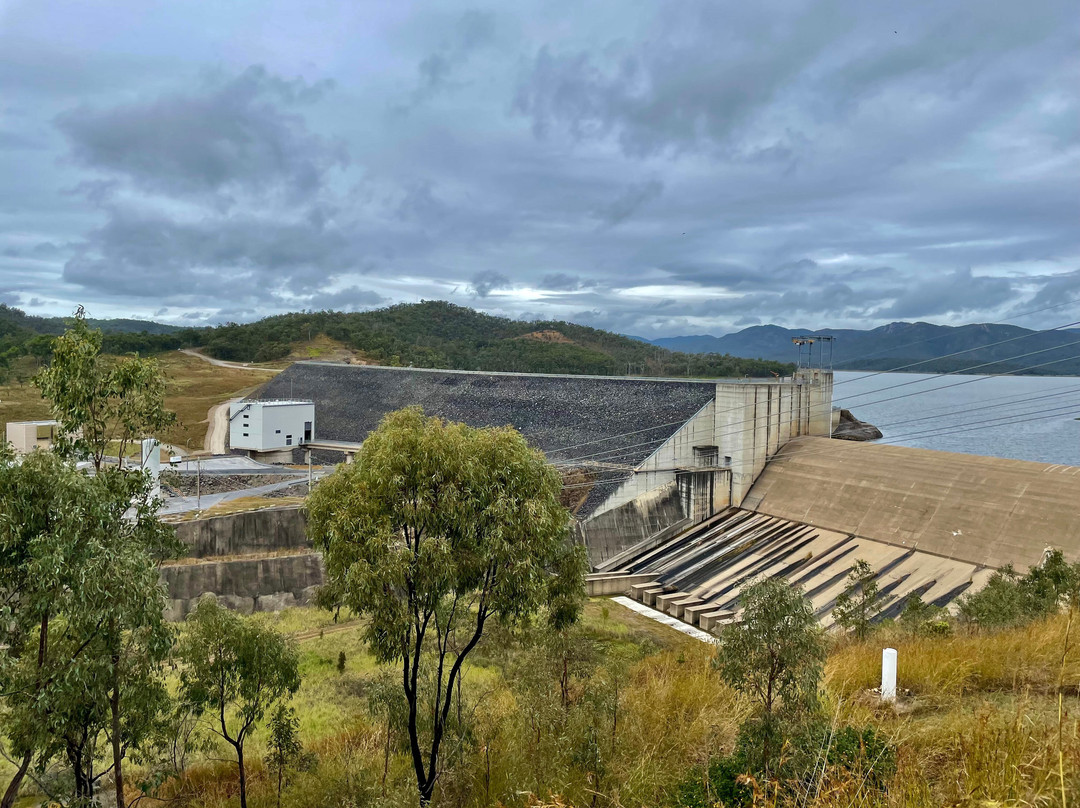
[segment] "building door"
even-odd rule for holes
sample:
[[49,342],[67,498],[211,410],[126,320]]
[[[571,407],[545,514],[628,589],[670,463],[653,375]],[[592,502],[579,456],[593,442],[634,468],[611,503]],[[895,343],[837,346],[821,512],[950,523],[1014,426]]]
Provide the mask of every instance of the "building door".
[[304,434],[303,441],[306,443],[312,441],[312,422],[308,421],[304,421]]
[[694,462],[695,466],[708,468],[710,471],[692,472],[692,491],[691,495],[692,511],[691,517],[696,522],[704,521],[714,513],[714,496],[715,474],[712,470],[718,467],[719,451],[717,446],[699,446],[693,448]]

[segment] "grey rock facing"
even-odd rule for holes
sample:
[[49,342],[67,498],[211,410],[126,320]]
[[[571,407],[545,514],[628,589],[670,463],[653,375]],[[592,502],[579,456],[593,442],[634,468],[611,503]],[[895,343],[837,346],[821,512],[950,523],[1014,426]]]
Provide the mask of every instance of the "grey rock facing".
[[182,620],[205,594],[213,594],[223,606],[246,613],[257,611],[275,611],[309,602],[316,588],[324,583],[325,575],[321,554],[312,552],[298,555],[218,561],[168,566],[161,568],[161,577],[168,590],[167,619]]
[[831,437],[835,439],[854,441],[870,441],[882,438],[883,434],[876,426],[862,421],[854,417],[850,411],[842,408],[839,422]]
[[302,509],[294,506],[237,513],[183,522],[176,524],[177,536],[189,547],[189,556],[195,558],[207,558],[218,556],[263,553],[308,547],[310,543],[306,533],[306,522]]
[[244,613],[279,610],[309,603],[316,588],[324,583],[325,573],[321,555],[310,550],[303,511],[296,507],[283,507],[221,516],[184,522],[177,525],[177,535],[189,547],[189,561],[162,566],[159,576],[169,592],[165,618],[176,621],[184,619],[204,595],[211,594],[225,607]]

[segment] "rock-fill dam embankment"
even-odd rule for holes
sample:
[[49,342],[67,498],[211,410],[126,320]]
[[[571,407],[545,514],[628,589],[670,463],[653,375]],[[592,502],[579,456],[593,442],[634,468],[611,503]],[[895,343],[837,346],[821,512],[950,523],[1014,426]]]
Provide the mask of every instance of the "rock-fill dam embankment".
[[177,535],[189,548],[188,557],[161,566],[161,577],[168,590],[167,619],[182,620],[205,593],[213,593],[223,605],[242,612],[275,611],[309,602],[315,590],[324,580],[324,569],[321,556],[310,548],[304,514],[298,506],[259,510],[193,520],[176,524]]

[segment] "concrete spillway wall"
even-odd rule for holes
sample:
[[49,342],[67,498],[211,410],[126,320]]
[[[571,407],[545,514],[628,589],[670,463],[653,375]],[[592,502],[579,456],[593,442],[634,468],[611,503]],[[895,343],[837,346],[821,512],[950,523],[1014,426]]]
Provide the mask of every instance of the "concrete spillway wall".
[[1069,560],[1080,560],[1080,467],[1048,464],[895,446],[801,437],[788,444],[769,464],[748,495],[743,507],[781,518],[995,568],[1011,563],[1021,570],[1040,561],[1047,546],[1061,549]]
[[274,611],[309,602],[316,588],[324,582],[325,572],[321,556],[310,549],[303,512],[299,507],[286,507],[226,515],[177,524],[177,535],[190,549],[188,558],[161,567],[161,578],[168,591],[167,619],[182,620],[204,594],[211,593],[224,605],[242,612]]
[[310,546],[306,531],[306,519],[302,510],[295,506],[245,512],[183,522],[176,525],[177,536],[189,547],[189,557],[194,558],[261,553],[301,548]]

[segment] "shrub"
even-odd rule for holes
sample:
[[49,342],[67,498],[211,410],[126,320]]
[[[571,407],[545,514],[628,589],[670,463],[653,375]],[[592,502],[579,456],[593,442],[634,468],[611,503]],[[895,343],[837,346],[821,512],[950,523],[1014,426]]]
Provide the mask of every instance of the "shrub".
[[737,808],[750,805],[753,795],[748,785],[738,782],[744,768],[740,760],[734,757],[726,757],[712,760],[707,768],[695,767],[683,781],[677,786],[675,794],[675,804],[681,808],[711,808],[719,803],[728,808]]
[[879,790],[884,790],[897,771],[896,750],[890,743],[871,727],[860,729],[850,726],[845,726],[834,734],[829,745],[827,760],[830,765],[842,767],[854,777]]
[[1026,575],[1019,575],[1010,564],[995,572],[983,589],[962,599],[959,612],[963,618],[982,627],[990,628],[1016,625],[1047,616],[1058,611],[1063,601],[1077,604],[1080,599],[1080,563],[1069,565],[1059,549],[1048,552],[1040,564],[1032,567]]

